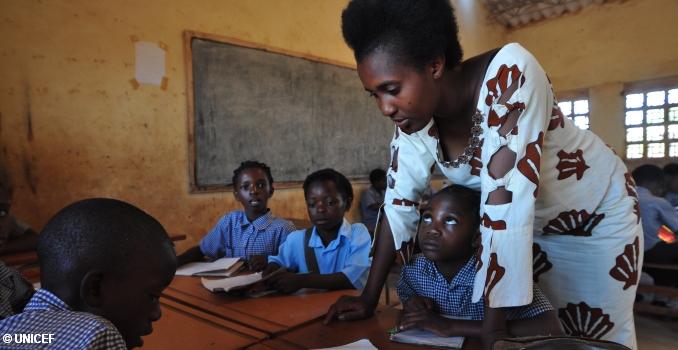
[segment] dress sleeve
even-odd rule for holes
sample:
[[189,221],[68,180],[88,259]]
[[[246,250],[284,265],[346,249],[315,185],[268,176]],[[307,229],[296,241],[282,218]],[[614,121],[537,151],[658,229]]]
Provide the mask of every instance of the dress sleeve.
[[384,202],[384,211],[392,231],[396,250],[400,249],[403,242],[409,242],[414,236],[419,218],[418,205],[422,194],[428,186],[435,161],[434,157],[428,150],[419,133],[425,133],[434,125],[432,120],[428,126],[419,132],[408,135],[396,128],[391,144],[391,162],[387,174],[387,187]]
[[371,265],[371,261],[369,256],[371,245],[370,246],[371,240],[370,235],[366,227],[362,224],[353,224],[350,243],[350,252],[341,271],[356,289],[362,289],[364,286],[367,279],[367,274]]
[[[538,196],[542,147],[549,128],[554,101],[550,83],[545,73],[535,58],[518,44],[510,44],[499,52],[488,69],[485,84],[487,94],[480,97],[489,108],[486,118],[482,151],[483,164],[489,164],[481,170],[481,224],[482,244],[481,269],[476,275],[473,298],[474,303],[484,296],[486,305],[494,308],[520,306],[530,304],[533,296],[532,261],[533,225],[535,213],[535,203]],[[506,146],[515,156],[513,167],[501,177],[495,178],[489,171],[494,154]],[[487,204],[489,194],[502,187],[511,193],[508,203],[494,205]],[[517,121],[510,119],[518,113]]]
[[200,243],[200,249],[203,254],[211,259],[215,259],[225,257],[227,253],[232,253],[230,238],[229,226],[230,219],[232,214],[227,214],[221,218],[208,234],[204,236]]
[[410,284],[411,275],[410,270],[413,268],[409,265],[405,265],[402,269],[400,278],[396,285],[396,290],[401,304],[407,302],[411,297],[416,295],[416,292]]

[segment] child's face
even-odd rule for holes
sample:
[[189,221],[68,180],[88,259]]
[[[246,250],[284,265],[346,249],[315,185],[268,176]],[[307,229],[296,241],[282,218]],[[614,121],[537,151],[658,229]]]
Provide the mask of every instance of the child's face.
[[150,334],[153,330],[152,323],[158,320],[161,316],[159,300],[160,294],[169,284],[174,276],[176,269],[176,255],[170,242],[165,242],[160,249],[148,249],[152,254],[135,257],[138,263],[134,263],[130,271],[122,276],[104,277],[102,281],[101,290],[102,295],[101,316],[112,322],[121,333],[129,348],[142,346],[143,342],[141,337]]
[[342,224],[345,212],[348,208],[345,200],[338,190],[336,184],[332,181],[317,181],[310,184],[306,196],[306,200],[309,217],[315,226],[320,230],[328,231],[333,230]]
[[433,261],[442,261],[463,259],[473,252],[473,241],[478,233],[478,229],[473,218],[478,213],[469,213],[465,206],[458,202],[454,197],[442,194],[433,197],[428,207],[423,210],[421,223],[418,232],[419,246],[426,258]]
[[236,198],[242,205],[246,213],[250,214],[259,215],[264,214],[267,209],[267,203],[272,194],[272,189],[265,171],[259,168],[249,168],[241,171],[234,189],[234,193]]

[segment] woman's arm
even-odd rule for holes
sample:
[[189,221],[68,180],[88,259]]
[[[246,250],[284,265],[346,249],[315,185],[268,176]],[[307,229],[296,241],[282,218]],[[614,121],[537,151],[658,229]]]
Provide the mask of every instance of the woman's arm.
[[379,227],[375,241],[375,252],[373,258],[372,264],[366,285],[361,295],[356,297],[348,296],[342,296],[335,304],[331,306],[325,317],[324,323],[327,324],[334,319],[345,321],[363,319],[371,316],[378,302],[381,290],[395,257],[395,247],[389,223],[385,215],[382,214]]

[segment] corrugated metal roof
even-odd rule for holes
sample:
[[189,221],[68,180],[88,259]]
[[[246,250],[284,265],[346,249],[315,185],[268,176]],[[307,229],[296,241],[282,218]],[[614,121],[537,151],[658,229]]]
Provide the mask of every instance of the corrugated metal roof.
[[572,13],[590,5],[599,5],[604,3],[608,0],[483,0],[490,13],[490,17],[508,28],[513,28],[522,26],[527,24],[546,19],[559,17],[567,13]]

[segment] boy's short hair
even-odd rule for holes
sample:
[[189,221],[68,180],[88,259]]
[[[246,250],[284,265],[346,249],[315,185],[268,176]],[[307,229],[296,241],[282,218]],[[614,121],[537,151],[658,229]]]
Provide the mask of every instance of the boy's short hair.
[[324,181],[333,181],[337,187],[337,189],[342,196],[348,207],[351,203],[353,199],[353,191],[351,183],[344,175],[333,169],[327,168],[314,172],[307,176],[303,184],[304,196],[306,197],[310,186],[312,183]]
[[369,175],[369,179],[371,184],[374,185],[377,181],[386,179],[386,172],[382,169],[378,168],[372,170]]
[[678,176],[678,163],[669,163],[664,166],[663,169],[664,174],[670,176]]
[[661,168],[655,165],[650,164],[646,164],[638,167],[632,172],[632,176],[636,183],[636,184],[640,185],[650,183],[663,182],[664,177],[664,173]]
[[139,264],[134,258],[163,242],[172,243],[164,228],[157,220],[137,207],[119,200],[106,198],[93,198],[76,202],[59,211],[46,225],[38,238],[37,251],[40,263],[42,284],[68,284],[79,283],[87,271],[95,268],[120,274],[124,274]]
[[235,186],[242,171],[249,169],[257,168],[262,170],[266,173],[271,189],[273,186],[273,179],[270,168],[264,163],[256,161],[250,160],[246,160],[248,161],[241,162],[240,166],[233,171],[232,184]]
[[474,215],[474,226],[480,226],[480,204],[481,200],[480,196],[480,192],[471,189],[461,185],[453,184],[443,188],[437,192],[431,197],[431,201],[439,196],[449,196],[458,199],[460,203],[463,203],[467,210]]

